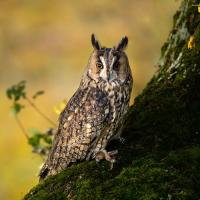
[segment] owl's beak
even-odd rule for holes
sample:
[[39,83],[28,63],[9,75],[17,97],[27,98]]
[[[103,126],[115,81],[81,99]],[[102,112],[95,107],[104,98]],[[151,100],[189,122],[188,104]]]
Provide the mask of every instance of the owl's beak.
[[112,71],[108,73],[108,82],[110,82],[116,79],[116,75],[115,72]]
[[110,73],[111,72],[107,71],[106,81],[109,82],[110,80]]
[[114,80],[115,78],[115,77],[112,72],[108,72],[107,75],[107,82],[110,82]]

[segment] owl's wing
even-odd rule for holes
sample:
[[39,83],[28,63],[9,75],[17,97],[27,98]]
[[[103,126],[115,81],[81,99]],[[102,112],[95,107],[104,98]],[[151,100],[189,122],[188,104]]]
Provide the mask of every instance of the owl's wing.
[[90,88],[82,89],[80,87],[70,100],[60,116],[58,132],[55,136],[53,145],[49,156],[46,163],[46,167],[50,172],[50,174],[53,174],[68,166],[69,164],[85,158],[90,147],[93,141],[103,133],[108,125],[109,121],[109,101],[105,93],[97,88]]
[[97,88],[91,87],[93,88],[80,89],[75,93],[68,103],[66,107],[63,111],[60,116],[59,123],[60,121],[59,128],[59,132],[63,135],[67,136],[68,141],[71,137],[78,136],[78,138],[81,134],[83,137],[86,130],[89,134],[91,128],[91,132],[93,132],[106,124],[107,124],[109,115],[109,101],[106,94],[99,89]]

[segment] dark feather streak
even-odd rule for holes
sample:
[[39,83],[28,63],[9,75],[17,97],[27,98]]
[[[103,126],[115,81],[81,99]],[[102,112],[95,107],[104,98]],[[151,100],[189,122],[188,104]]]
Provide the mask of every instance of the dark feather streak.
[[127,47],[128,43],[128,37],[126,36],[124,36],[119,43],[116,48],[117,51],[122,51]]
[[94,48],[94,49],[99,50],[101,49],[101,47],[99,42],[96,38],[94,34],[92,34],[91,37],[91,41]]

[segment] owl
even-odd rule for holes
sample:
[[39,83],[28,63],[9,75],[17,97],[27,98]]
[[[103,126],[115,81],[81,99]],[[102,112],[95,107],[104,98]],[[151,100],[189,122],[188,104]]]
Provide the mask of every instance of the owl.
[[52,148],[45,163],[42,168],[39,175],[41,180],[48,176],[56,174],[74,163],[85,160],[94,159],[98,162],[103,159],[109,161],[112,165],[115,161],[115,155],[117,154],[117,150],[107,152],[106,147],[109,142],[114,139],[120,138],[120,136],[127,111],[128,110],[133,81],[128,59],[127,55],[124,51],[128,44],[128,39],[125,35],[117,45],[111,48],[102,47],[93,33],[91,39],[93,50],[91,54],[85,71],[83,75],[78,89],[69,101],[59,117],[59,124],[57,132],[54,137]]

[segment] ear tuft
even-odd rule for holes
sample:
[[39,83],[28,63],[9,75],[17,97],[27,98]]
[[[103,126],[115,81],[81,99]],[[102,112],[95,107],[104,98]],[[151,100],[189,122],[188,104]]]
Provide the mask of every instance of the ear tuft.
[[92,45],[95,50],[100,50],[101,48],[99,41],[97,40],[94,34],[92,34],[91,37],[91,41]]
[[124,36],[119,43],[116,48],[117,51],[122,51],[127,47],[128,43],[128,37],[126,36]]

